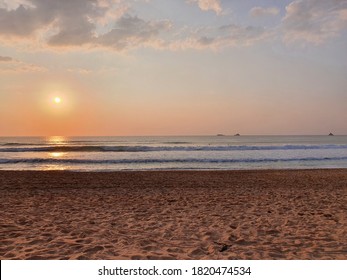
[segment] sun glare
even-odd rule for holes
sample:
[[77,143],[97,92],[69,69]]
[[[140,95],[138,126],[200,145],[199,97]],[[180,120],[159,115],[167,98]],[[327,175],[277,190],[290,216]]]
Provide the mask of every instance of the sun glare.
[[55,97],[54,100],[55,103],[57,104],[61,103],[61,98],[59,97]]

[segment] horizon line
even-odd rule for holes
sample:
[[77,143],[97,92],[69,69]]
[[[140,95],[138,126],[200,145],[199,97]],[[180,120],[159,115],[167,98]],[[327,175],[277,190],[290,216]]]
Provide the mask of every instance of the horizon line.
[[178,135],[173,134],[159,135],[154,134],[152,135],[44,135],[0,135],[0,138],[4,138],[27,137],[40,138],[55,137],[71,137],[69,138],[76,137],[252,137],[257,136],[255,137],[264,136],[347,136],[347,134],[334,134],[330,135],[330,133],[326,134],[242,134],[236,133],[238,134],[200,134],[182,135],[184,134]]

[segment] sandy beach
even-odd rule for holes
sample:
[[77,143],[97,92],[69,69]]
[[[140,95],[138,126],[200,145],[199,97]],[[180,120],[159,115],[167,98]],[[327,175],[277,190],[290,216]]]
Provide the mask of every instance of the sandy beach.
[[283,170],[261,171],[171,171],[88,173],[60,172],[0,171],[0,259],[7,259],[347,259],[347,170]]

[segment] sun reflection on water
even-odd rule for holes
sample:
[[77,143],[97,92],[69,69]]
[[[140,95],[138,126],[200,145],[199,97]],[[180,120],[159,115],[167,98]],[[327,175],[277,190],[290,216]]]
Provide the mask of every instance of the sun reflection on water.
[[60,145],[64,144],[69,140],[65,137],[63,136],[49,136],[51,137],[47,137],[46,142],[47,140],[48,144],[53,145]]
[[[57,162],[53,162],[44,166],[42,170],[49,171],[55,171],[53,170],[60,171],[66,170],[69,168],[63,163],[58,160],[64,158],[67,154],[66,152],[56,151],[52,151],[47,153],[48,158],[49,158],[53,159],[58,161]],[[46,137],[45,141],[48,146],[52,147],[59,146],[63,146],[67,144],[68,140],[66,137],[62,136],[49,136],[51,137]],[[59,149],[59,147],[56,148]]]
[[50,152],[48,153],[50,157],[55,158],[59,158],[63,157],[66,153],[62,152]]

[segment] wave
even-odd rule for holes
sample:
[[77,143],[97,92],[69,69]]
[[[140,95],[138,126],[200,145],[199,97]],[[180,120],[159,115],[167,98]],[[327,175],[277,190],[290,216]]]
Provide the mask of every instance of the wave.
[[0,152],[13,152],[11,153],[20,152],[149,152],[172,151],[248,151],[271,150],[310,150],[333,149],[347,149],[347,145],[338,145],[333,144],[329,145],[265,145],[261,146],[257,145],[225,146],[154,146],[107,146],[87,145],[71,146],[67,145],[57,146],[45,146],[0,148]]
[[49,145],[60,146],[65,146],[70,144],[75,145],[75,142],[77,145],[81,145],[85,143],[99,144],[103,143],[105,142],[99,141],[79,141],[75,140],[77,141],[72,141],[56,143],[43,142],[41,143],[20,143],[12,142],[4,143],[0,143],[0,146],[9,147],[16,147],[35,146],[41,147],[43,146],[48,147]]
[[35,164],[86,164],[97,165],[108,164],[147,164],[174,163],[261,163],[284,162],[292,162],[323,161],[340,161],[347,160],[347,157],[325,157],[321,158],[309,157],[303,158],[271,158],[249,159],[199,159],[195,158],[175,159],[130,159],[108,160],[97,160],[75,159],[66,159],[44,158],[33,158],[25,159],[21,158],[11,159],[0,159],[0,164],[20,164],[22,163]]
[[18,143],[12,142],[14,143],[10,142],[12,143],[4,143],[0,144],[0,146],[15,146],[13,147],[18,146],[41,146],[46,145],[48,144],[38,143]]
[[171,142],[163,142],[163,144],[191,144],[191,142],[187,142],[177,141],[173,141]]

